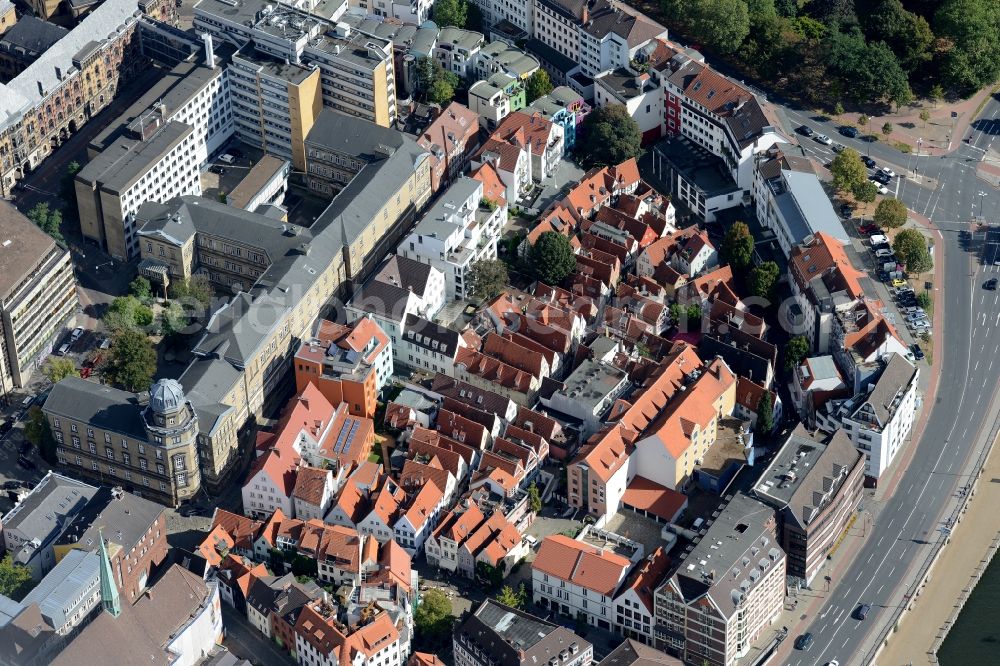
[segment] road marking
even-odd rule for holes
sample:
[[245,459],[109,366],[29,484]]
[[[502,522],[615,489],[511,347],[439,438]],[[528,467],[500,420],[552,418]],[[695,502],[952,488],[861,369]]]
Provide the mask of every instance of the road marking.
[[881,536],[878,541],[877,544],[877,546],[880,546],[884,537],[885,536]]
[[881,594],[882,591],[884,587],[884,582],[878,589],[876,592],[876,596],[880,594]]
[[842,646],[842,649],[846,648],[846,647],[850,641],[850,637],[846,638]]

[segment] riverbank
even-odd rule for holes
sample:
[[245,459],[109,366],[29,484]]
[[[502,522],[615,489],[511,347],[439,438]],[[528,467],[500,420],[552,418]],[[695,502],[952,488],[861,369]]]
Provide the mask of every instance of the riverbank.
[[[975,492],[960,523],[953,527],[950,540],[933,568],[930,579],[899,625],[898,630],[890,635],[888,643],[877,659],[879,666],[916,666],[938,664],[934,651],[940,646],[979,579],[985,571],[1000,536],[1000,525],[997,518],[997,508],[1000,504],[1000,449],[998,436],[975,486]],[[988,623],[991,619],[983,618],[983,622]]]

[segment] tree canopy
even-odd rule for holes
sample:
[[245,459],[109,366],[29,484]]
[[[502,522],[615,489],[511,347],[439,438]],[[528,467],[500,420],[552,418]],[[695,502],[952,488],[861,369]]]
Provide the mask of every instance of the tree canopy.
[[641,133],[637,124],[624,106],[611,104],[591,111],[581,125],[582,140],[578,142],[578,151],[587,166],[601,166],[616,165],[629,159],[638,156],[641,150]]
[[465,0],[435,0],[432,6],[432,10],[431,15],[433,20],[440,28],[452,26],[466,29],[469,16],[469,3]]
[[461,84],[461,80],[458,75],[448,71],[433,57],[422,57],[416,63],[416,73],[418,93],[423,97],[425,101],[443,106],[447,104],[454,98],[456,90]]
[[54,384],[67,377],[79,377],[80,375],[75,363],[72,359],[65,357],[57,357],[53,356],[48,359],[42,371],[45,376]]
[[543,68],[539,68],[529,76],[525,83],[525,90],[527,102],[530,104],[539,98],[549,94],[553,89],[553,85],[547,72]]
[[921,232],[915,229],[904,229],[897,234],[893,242],[893,250],[905,266],[908,273],[917,274],[931,270],[933,263],[927,241]]
[[767,261],[751,269],[748,279],[748,287],[753,295],[770,301],[773,297],[774,288],[780,276],[780,268],[774,261]]
[[549,285],[558,286],[576,269],[576,256],[568,237],[553,231],[546,231],[540,235],[531,249],[529,263],[536,278]]
[[727,231],[720,250],[724,262],[730,265],[735,274],[743,275],[748,268],[752,259],[754,246],[754,240],[747,225],[742,222],[735,222]]
[[152,377],[156,371],[157,357],[156,351],[148,337],[139,331],[131,330],[122,330],[114,334],[104,369],[105,377],[113,383],[119,385],[128,391],[136,392],[148,390],[152,384]]
[[153,314],[151,309],[134,296],[130,295],[115,298],[102,317],[102,322],[107,329],[113,333],[126,330],[134,330],[149,326],[153,321]]
[[49,235],[56,240],[62,242],[64,239],[61,233],[62,213],[59,209],[52,210],[48,203],[43,202],[35,205],[28,213],[26,217],[39,227],[42,231]]
[[534,513],[538,513],[542,508],[542,502],[539,490],[535,482],[532,482],[528,489],[529,510]]
[[14,563],[12,554],[8,553],[0,562],[0,593],[16,601],[22,600],[35,585],[29,568],[18,564]]
[[877,206],[873,215],[873,220],[876,225],[884,229],[895,228],[901,227],[907,221],[908,213],[906,206],[900,200],[893,198],[884,198]]
[[466,285],[472,296],[484,300],[492,300],[506,288],[509,282],[509,278],[506,264],[502,261],[497,259],[484,259],[474,263],[466,277]]
[[799,335],[791,338],[786,344],[784,348],[784,369],[789,372],[797,366],[805,359],[809,352],[810,346],[808,339],[804,336]]
[[499,603],[515,609],[522,609],[527,600],[527,593],[524,585],[522,582],[517,590],[508,585],[503,586],[496,598]]
[[56,450],[56,443],[51,431],[48,420],[40,407],[32,406],[28,411],[25,422],[24,433],[24,438],[38,449],[43,459],[52,464],[57,463]]
[[129,288],[130,295],[134,296],[142,302],[147,303],[152,300],[152,288],[148,279],[142,276],[138,276],[130,283]]
[[836,188],[842,191],[853,192],[865,182],[869,182],[867,178],[867,170],[858,152],[854,149],[848,147],[835,156],[830,165],[830,170],[833,177],[833,183]]
[[445,593],[433,587],[422,594],[420,603],[414,613],[414,622],[416,633],[423,645],[442,646],[450,637],[452,625],[454,621],[452,614],[452,605]]
[[774,427],[773,402],[771,396],[770,391],[765,391],[758,404],[756,415],[757,416],[756,429],[757,433],[765,434],[770,433]]

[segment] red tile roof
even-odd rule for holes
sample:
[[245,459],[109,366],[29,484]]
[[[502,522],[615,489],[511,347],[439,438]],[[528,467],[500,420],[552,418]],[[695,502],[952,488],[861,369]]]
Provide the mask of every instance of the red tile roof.
[[676,520],[681,511],[687,507],[687,496],[677,491],[669,489],[651,480],[637,475],[629,482],[622,499],[623,503],[630,507],[648,512],[669,522]]
[[554,577],[606,596],[614,596],[620,584],[633,565],[629,560],[619,554],[561,535],[555,535],[544,538],[531,568]]
[[296,481],[292,497],[311,505],[320,506],[327,481],[332,474],[330,470],[303,466],[298,469]]

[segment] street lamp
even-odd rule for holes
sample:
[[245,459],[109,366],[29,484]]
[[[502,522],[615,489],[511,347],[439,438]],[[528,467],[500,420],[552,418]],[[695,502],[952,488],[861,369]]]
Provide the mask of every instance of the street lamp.
[[982,219],[983,209],[983,198],[987,193],[981,190],[978,192],[979,200],[979,218]]

